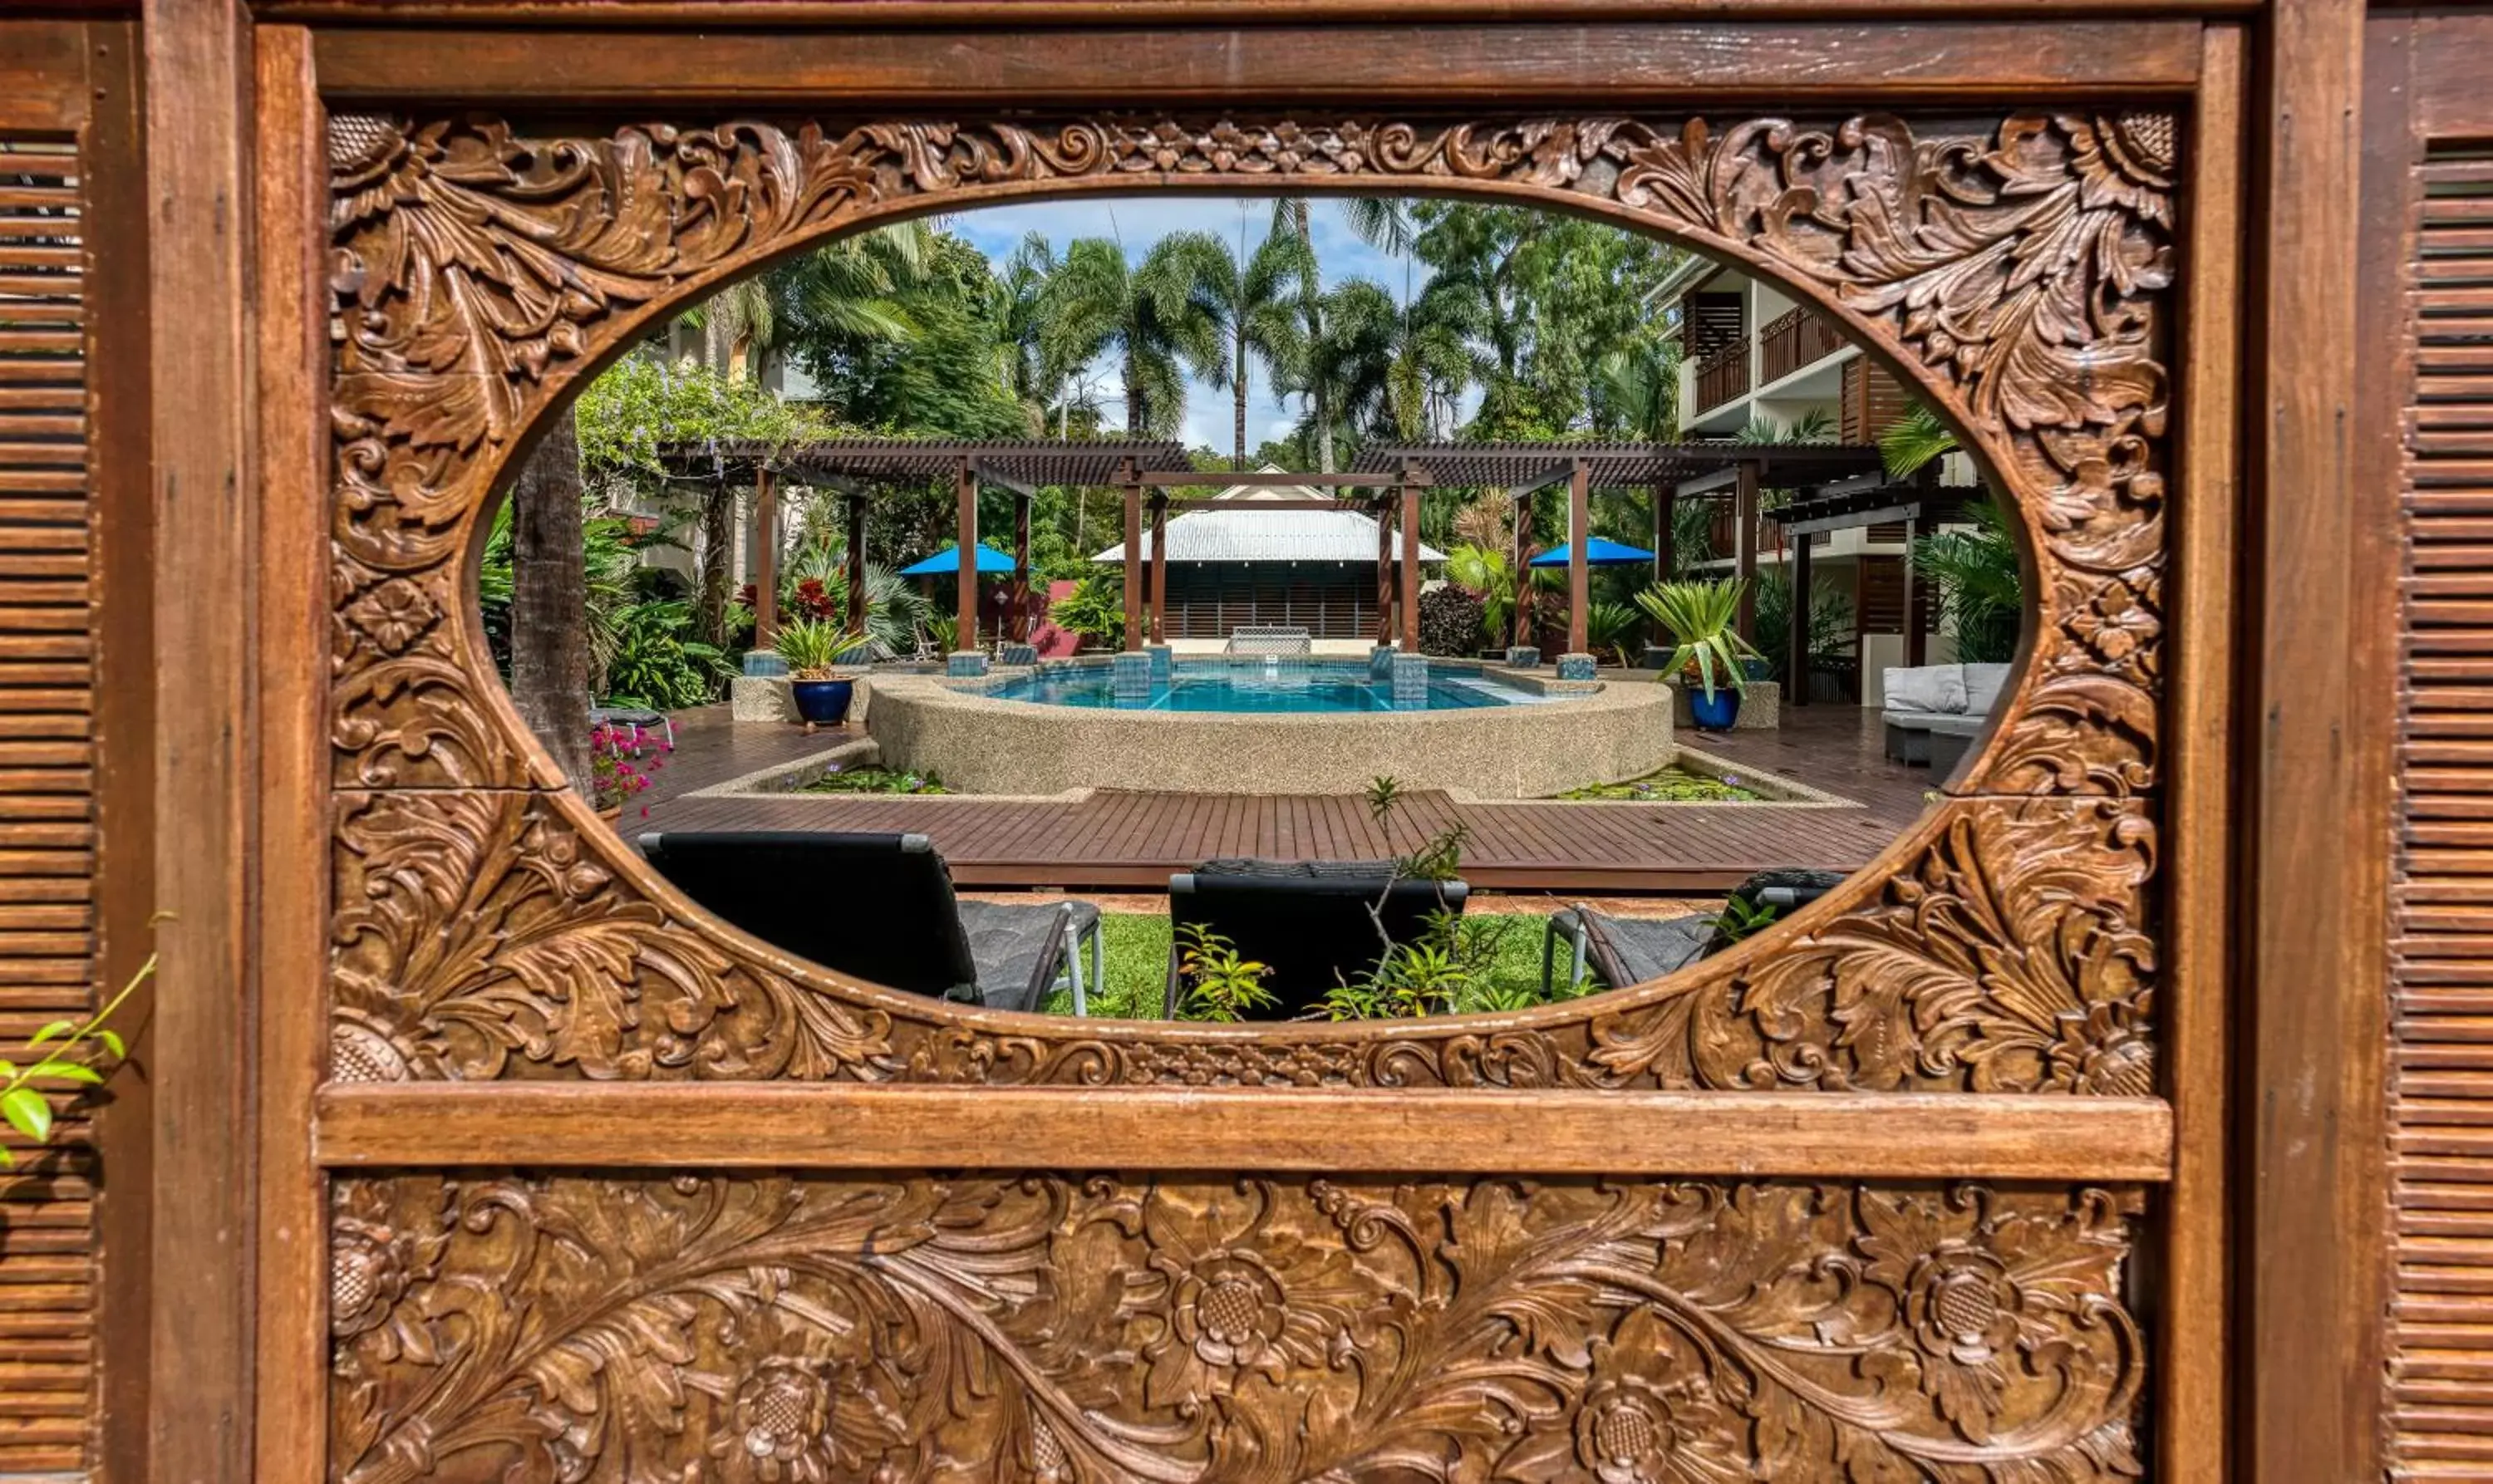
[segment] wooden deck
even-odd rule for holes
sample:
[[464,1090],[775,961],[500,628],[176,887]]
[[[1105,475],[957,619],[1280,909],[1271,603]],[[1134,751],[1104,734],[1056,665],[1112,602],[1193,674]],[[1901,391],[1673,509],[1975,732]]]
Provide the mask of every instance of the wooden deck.
[[1859,801],[1859,807],[1822,808],[1515,802],[1462,803],[1434,790],[1406,794],[1390,837],[1370,820],[1363,799],[1349,795],[1237,795],[1106,789],[1078,800],[796,795],[686,796],[690,791],[835,746],[839,735],[730,726],[706,716],[679,719],[679,749],[646,800],[648,816],[624,820],[627,835],[649,829],[823,829],[915,832],[931,836],[961,885],[975,887],[1164,888],[1168,876],[1213,857],[1374,859],[1401,853],[1458,821],[1467,829],[1463,876],[1478,887],[1509,891],[1622,892],[1718,891],[1763,868],[1800,866],[1847,871],[1863,866],[1922,811],[1931,778],[1879,760],[1874,713],[1824,706],[1802,712],[1786,731],[1703,739],[1704,750]]

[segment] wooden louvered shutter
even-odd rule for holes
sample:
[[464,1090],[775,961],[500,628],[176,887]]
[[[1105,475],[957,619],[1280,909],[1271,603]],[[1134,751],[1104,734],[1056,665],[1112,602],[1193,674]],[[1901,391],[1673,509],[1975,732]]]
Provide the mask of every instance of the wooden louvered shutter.
[[[106,969],[122,972],[146,951],[143,932],[105,949],[106,928],[143,923],[152,819],[141,799],[111,818],[101,782],[109,728],[115,787],[143,789],[149,754],[144,410],[143,228],[128,26],[0,21],[0,51],[33,59],[37,84],[0,99],[0,1054],[13,1055],[44,1024],[92,1010]],[[52,1146],[36,1152],[10,1132],[18,1167],[0,1180],[0,1475],[95,1469],[125,1445],[96,1447],[98,1412],[113,1398],[125,1416],[143,1378],[143,1349],[107,1383],[100,1373],[105,1282],[99,1252],[105,1230],[143,1234],[148,1190],[136,1176],[108,1220],[95,1125],[114,1121],[105,1144],[145,1136],[145,1089],[125,1078],[113,1089],[127,1111],[95,1117],[87,1101],[55,1097],[62,1117]],[[120,594],[115,631],[137,638],[115,652],[107,697],[103,656],[107,546]],[[106,828],[121,828],[114,858],[135,863],[129,901],[107,904],[101,863]],[[145,1255],[133,1240],[122,1288],[143,1294]],[[101,243],[99,204],[121,240]],[[99,305],[119,306],[109,328]]]
[[2404,180],[2365,185],[2405,206],[2397,275],[2407,295],[2400,351],[2400,671],[2394,757],[2396,838],[2391,871],[2389,1097],[2392,1307],[2387,1406],[2392,1476],[2493,1479],[2493,148],[2439,142],[2418,121]]

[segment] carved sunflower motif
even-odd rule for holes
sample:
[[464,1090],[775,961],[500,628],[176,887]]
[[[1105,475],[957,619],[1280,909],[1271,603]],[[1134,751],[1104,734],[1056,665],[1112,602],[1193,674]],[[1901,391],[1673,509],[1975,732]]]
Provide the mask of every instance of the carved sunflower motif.
[[381,1194],[366,1186],[343,1185],[333,1202],[330,1234],[330,1326],[333,1340],[342,1347],[353,1341],[371,1348],[374,1361],[386,1364],[404,1358],[423,1364],[432,1364],[437,1352],[421,1314],[401,1314],[400,1305],[411,1289],[434,1280],[448,1238],[447,1232],[413,1230],[397,1219]]
[[398,656],[428,633],[439,617],[439,610],[420,585],[406,579],[392,579],[375,585],[345,609],[347,620],[386,655]]
[[1577,1458],[1601,1484],[1716,1484],[1743,1477],[1729,1416],[1714,1396],[1710,1384],[1699,1376],[1679,1379],[1658,1386],[1637,1377],[1620,1377],[1599,1383],[1588,1395],[1577,1417],[1576,1435]]
[[1905,1292],[1905,1306],[1918,1346],[1928,1354],[1964,1366],[1991,1366],[2017,1336],[2017,1295],[2001,1261],[1993,1254],[1952,1243],[1931,1253],[1916,1263]]
[[2131,1000],[2091,1004],[2081,1014],[2064,1013],[2060,1018],[2061,1036],[2046,1052],[2054,1083],[2084,1094],[2148,1097],[2156,1091],[2152,1033],[2146,1012]]
[[2174,114],[2133,111],[2087,122],[2067,121],[2077,168],[2087,187],[2086,202],[2090,206],[2117,204],[2134,211],[2144,218],[2169,225],[2178,131]]
[[828,1431],[832,1408],[831,1362],[771,1354],[755,1365],[734,1394],[729,1426],[709,1446],[723,1479],[763,1484],[825,1484],[834,1476],[835,1462]]
[[1183,1210],[1168,1197],[1156,1193],[1145,1202],[1141,1219],[1150,1250],[1144,1272],[1130,1274],[1121,1315],[1137,1327],[1149,1372],[1144,1392],[1153,1405],[1189,1406],[1231,1393],[1247,1376],[1288,1385],[1308,1371],[1329,1367],[1351,1341],[1358,1307],[1376,1296],[1357,1279],[1340,1245],[1311,1239],[1318,1233],[1337,1239],[1333,1226],[1274,1220],[1274,1188],[1258,1183],[1246,1187],[1243,1210],[1224,1200],[1202,1211]]

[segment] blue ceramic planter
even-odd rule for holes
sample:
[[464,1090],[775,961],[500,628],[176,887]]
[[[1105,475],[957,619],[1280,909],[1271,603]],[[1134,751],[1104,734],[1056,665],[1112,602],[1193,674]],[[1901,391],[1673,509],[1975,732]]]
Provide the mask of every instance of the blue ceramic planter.
[[792,682],[793,695],[800,717],[810,725],[840,725],[844,720],[853,700],[855,681],[847,679],[796,680]]
[[1733,728],[1740,708],[1741,693],[1727,686],[1718,686],[1710,697],[1700,684],[1691,687],[1687,693],[1692,718],[1696,727],[1702,730],[1725,731]]

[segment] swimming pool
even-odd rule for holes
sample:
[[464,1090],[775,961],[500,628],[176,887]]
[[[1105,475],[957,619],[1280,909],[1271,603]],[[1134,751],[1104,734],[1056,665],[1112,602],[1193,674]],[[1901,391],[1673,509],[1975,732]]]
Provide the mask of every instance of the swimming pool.
[[1309,662],[1302,660],[1277,663],[1180,662],[1173,668],[1170,682],[1141,694],[1119,695],[1110,669],[1098,667],[1054,669],[1013,679],[986,693],[992,698],[1097,709],[1249,714],[1328,714],[1462,710],[1538,702],[1544,698],[1471,673],[1432,671],[1423,694],[1397,698],[1389,679],[1371,678],[1366,662]]

